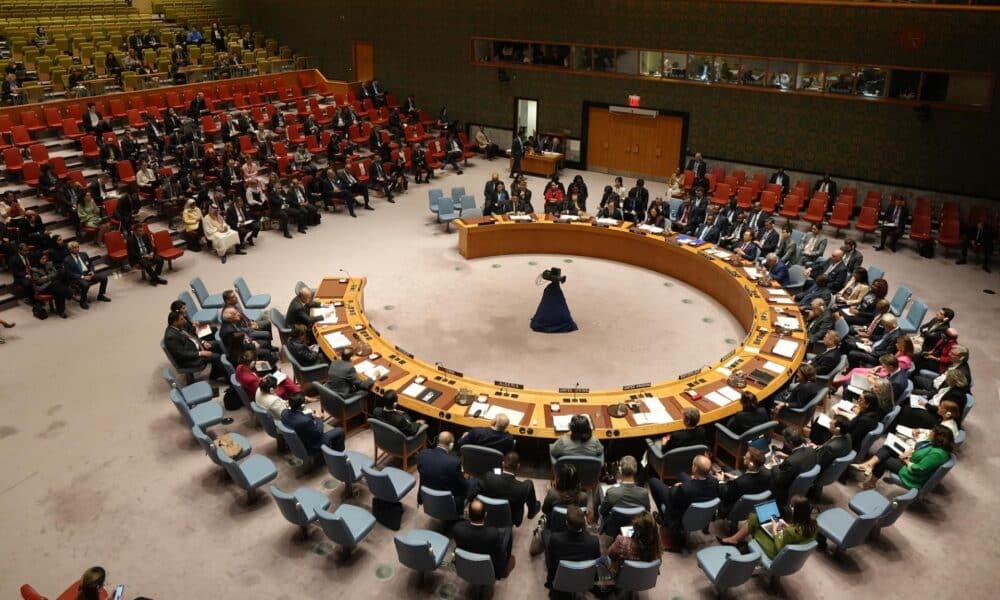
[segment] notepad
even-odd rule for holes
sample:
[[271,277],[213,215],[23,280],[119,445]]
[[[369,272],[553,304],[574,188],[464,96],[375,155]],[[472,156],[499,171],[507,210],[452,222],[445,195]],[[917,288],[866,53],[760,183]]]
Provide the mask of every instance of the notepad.
[[[564,415],[553,415],[553,426],[556,431],[563,431],[561,432],[569,431],[570,427],[570,420],[577,415],[569,414]],[[589,414],[584,413],[583,416],[585,416],[593,429],[593,424]]]
[[763,368],[776,374],[780,374],[784,371],[784,367],[781,365],[771,361],[767,361],[763,366]]
[[270,376],[274,378],[277,384],[279,385],[289,377],[285,374],[279,370],[270,374]]
[[732,402],[725,396],[717,391],[712,391],[714,392],[710,392],[704,396],[705,399],[721,407],[726,406]]
[[757,354],[760,352],[760,348],[754,347],[744,347],[743,351],[750,354]]
[[196,334],[198,338],[210,338],[212,335],[212,328],[208,325],[200,325],[196,330]]
[[889,433],[886,438],[885,443],[888,446],[899,454],[903,454],[913,448],[915,444],[912,440],[907,440],[893,433]]
[[787,330],[796,331],[801,329],[798,319],[792,317],[782,316],[778,315],[776,319],[775,324],[779,327]]
[[770,300],[773,302],[777,304],[788,305],[790,305],[794,303],[790,298],[785,298],[780,297]]
[[490,420],[501,414],[506,415],[512,425],[519,425],[524,416],[524,412],[496,405],[490,405],[481,417]]
[[788,294],[785,290],[778,288],[767,288],[766,291],[770,296],[788,296]]
[[772,350],[773,354],[787,358],[793,358],[799,347],[798,341],[782,339],[776,343]]
[[821,426],[829,430],[831,429],[831,425],[832,419],[827,415],[823,413],[819,413],[816,417],[815,421],[817,425]]
[[648,413],[637,413],[633,416],[644,415],[644,419],[647,424],[663,424],[672,422],[673,418],[659,400],[660,399],[647,397],[642,399],[643,404],[646,406]]
[[915,430],[911,428],[904,425],[897,425],[896,428],[895,433],[900,436],[910,439],[916,439],[915,434],[914,436]]
[[337,349],[353,345],[352,342],[340,331],[324,334],[324,339],[332,348]]
[[370,379],[377,380],[389,374],[389,369],[384,366],[377,365],[367,359],[355,365],[355,370]]
[[854,404],[847,400],[841,400],[833,407],[833,411],[849,418],[853,418],[855,415],[854,410]]
[[576,215],[565,214],[559,216],[559,220],[564,221],[576,221],[580,218]]
[[320,324],[336,324],[338,320],[337,312],[335,307],[329,307],[327,308],[314,308],[311,312],[312,316],[321,316]]
[[720,367],[716,369],[717,372],[727,377],[731,375],[732,371],[729,369],[724,367]]
[[924,396],[918,395],[911,395],[909,400],[911,408],[923,408],[928,400]]
[[598,224],[605,225],[616,225],[620,222],[616,219],[610,218],[599,218],[595,220]]
[[533,221],[533,217],[529,214],[519,215],[511,214],[507,216],[510,220],[515,221],[528,222]]
[[646,231],[651,233],[658,234],[663,233],[664,229],[656,226],[645,224],[638,226],[638,229]]
[[426,387],[420,384],[415,383],[411,383],[401,392],[405,395],[415,398],[417,398],[424,393],[427,389]]

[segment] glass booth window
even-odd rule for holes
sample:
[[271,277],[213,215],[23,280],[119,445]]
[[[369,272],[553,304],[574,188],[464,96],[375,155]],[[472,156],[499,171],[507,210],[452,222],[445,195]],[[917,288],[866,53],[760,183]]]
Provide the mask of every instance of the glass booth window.
[[501,42],[494,42],[487,40],[475,40],[473,46],[474,58],[476,62],[491,62],[495,60],[494,46],[497,46],[497,53],[499,53]]
[[713,63],[716,82],[737,85],[740,81],[741,69],[741,59],[732,57],[727,57],[719,56],[714,59]]
[[620,50],[616,50],[615,69],[618,73],[634,75],[639,75],[639,51],[635,50]]
[[688,79],[692,80],[708,82],[714,80],[713,67],[713,61],[711,56],[697,55],[689,55],[687,63],[687,75]]
[[593,48],[593,70],[598,71],[607,72],[614,71],[615,67],[615,50],[608,48]]
[[796,63],[788,62],[773,61],[769,63],[768,82],[768,87],[783,90],[790,90],[794,89],[798,69]]
[[824,84],[827,92],[841,94],[853,94],[855,86],[856,76],[853,68],[846,65],[827,65]]
[[891,80],[888,96],[894,98],[916,100],[920,90],[922,75],[919,71],[901,70],[893,70]]
[[639,74],[646,77],[664,77],[663,53],[654,51],[642,51],[639,55]]
[[797,90],[811,92],[824,92],[825,69],[824,65],[815,63],[799,63],[798,68],[796,87]]
[[538,65],[561,67],[568,67],[569,63],[570,47],[565,45],[545,44],[533,44],[533,64]]
[[663,52],[663,72],[665,77],[673,79],[686,79],[687,75],[687,54]]
[[885,97],[886,91],[887,75],[888,71],[875,67],[861,67],[857,75],[856,94],[867,97]]
[[588,71],[592,70],[592,49],[588,47],[574,47],[572,52],[573,60],[573,68],[577,70],[583,70]]
[[742,59],[740,79],[742,85],[755,86],[761,87],[765,85],[767,77],[768,67],[768,62],[763,59]]

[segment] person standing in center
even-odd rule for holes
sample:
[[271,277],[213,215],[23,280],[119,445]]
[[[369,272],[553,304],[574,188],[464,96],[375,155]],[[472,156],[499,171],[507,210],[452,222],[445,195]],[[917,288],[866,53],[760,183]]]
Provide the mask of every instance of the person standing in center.
[[518,132],[513,139],[510,152],[511,154],[511,164],[510,177],[513,178],[521,172],[521,162],[524,152],[524,146],[521,137],[520,132]]

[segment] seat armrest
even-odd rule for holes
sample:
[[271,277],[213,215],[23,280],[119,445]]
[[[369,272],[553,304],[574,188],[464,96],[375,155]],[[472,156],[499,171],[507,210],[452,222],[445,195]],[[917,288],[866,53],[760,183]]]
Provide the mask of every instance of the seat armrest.
[[428,424],[422,424],[416,433],[404,440],[404,448],[407,453],[418,445],[422,447],[426,445],[426,435],[428,428]]
[[715,423],[715,427],[717,432],[721,434],[727,438],[732,441],[739,441],[741,436],[734,433],[721,423]]

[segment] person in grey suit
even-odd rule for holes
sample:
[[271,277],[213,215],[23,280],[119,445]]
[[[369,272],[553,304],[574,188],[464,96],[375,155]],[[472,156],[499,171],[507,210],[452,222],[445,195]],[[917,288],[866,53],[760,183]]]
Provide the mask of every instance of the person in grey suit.
[[361,379],[358,374],[351,360],[353,356],[353,350],[348,347],[341,350],[340,359],[331,361],[328,371],[328,379],[325,385],[346,399],[360,392],[365,394],[367,401],[371,395],[370,391],[374,384],[374,379]]
[[881,338],[871,344],[869,352],[862,347],[858,347],[859,349],[848,352],[848,362],[851,369],[861,366],[873,366],[879,363],[879,357],[883,354],[896,352],[896,342],[902,333],[899,328],[897,318],[891,314],[886,314],[882,317],[881,322],[884,332]]
[[[617,485],[609,487],[605,493],[604,498],[599,507],[599,514],[603,522],[607,522],[613,508],[617,506],[621,507],[628,506],[640,506],[649,511],[650,504],[648,489],[635,483],[635,478],[638,468],[637,460],[632,456],[626,455],[621,460],[619,465],[620,481]],[[608,535],[617,536],[617,532],[608,531]]]
[[550,451],[551,456],[554,460],[567,455],[580,456],[604,457],[604,450],[599,440],[593,437],[593,431],[589,420],[585,415],[573,415],[570,421],[570,431],[559,438],[552,444]]
[[831,311],[827,308],[826,303],[822,298],[814,298],[810,304],[809,315],[807,322],[807,335],[810,344],[821,343],[828,330],[833,329],[834,321]]

